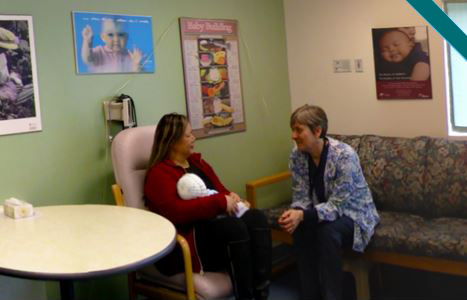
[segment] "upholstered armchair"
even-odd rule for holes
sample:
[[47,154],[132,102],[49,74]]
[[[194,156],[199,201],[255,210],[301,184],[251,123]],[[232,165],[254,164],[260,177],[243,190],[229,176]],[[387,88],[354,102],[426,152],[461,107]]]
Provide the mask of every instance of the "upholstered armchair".
[[[176,235],[178,246],[182,248],[185,272],[171,276],[163,276],[154,265],[150,265],[130,274],[128,279],[130,299],[136,299],[136,295],[139,294],[158,299],[202,299],[225,298],[232,294],[232,285],[228,274],[220,273],[206,272],[202,274],[192,273],[191,257],[188,244],[182,236]],[[112,187],[113,194],[117,205],[126,206],[145,209],[143,189],[146,170],[152,147],[156,126],[143,126],[124,130],[117,134],[112,143],[111,151],[113,168],[116,182]]]

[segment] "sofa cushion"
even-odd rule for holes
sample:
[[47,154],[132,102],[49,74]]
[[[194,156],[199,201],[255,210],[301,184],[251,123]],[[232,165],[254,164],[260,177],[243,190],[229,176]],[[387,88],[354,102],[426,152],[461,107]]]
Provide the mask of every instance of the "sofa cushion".
[[361,138],[361,136],[357,135],[345,135],[333,134],[329,134],[330,137],[345,143],[349,145],[357,152],[358,152]]
[[414,232],[418,231],[424,225],[425,221],[422,217],[410,214],[397,212],[379,211],[380,221],[375,230],[375,232],[370,243],[366,249],[374,249],[392,251],[400,251],[407,252],[406,244],[410,239]]
[[364,136],[361,141],[359,147],[359,155],[363,172],[372,192],[373,197],[378,210],[395,211],[405,212],[419,214],[425,216],[429,213],[424,196],[424,177],[426,162],[426,149],[428,137],[419,137],[410,139],[406,138],[398,138],[374,136]]
[[381,220],[367,249],[374,249],[386,251],[402,253],[412,255],[425,256],[450,259],[456,260],[467,261],[467,220],[458,218],[450,218],[426,219],[418,216],[405,213],[381,211],[380,216]]
[[432,138],[428,144],[427,151],[427,162],[425,186],[425,194],[432,216],[437,217],[454,217],[467,218],[467,141],[449,141],[445,139]]

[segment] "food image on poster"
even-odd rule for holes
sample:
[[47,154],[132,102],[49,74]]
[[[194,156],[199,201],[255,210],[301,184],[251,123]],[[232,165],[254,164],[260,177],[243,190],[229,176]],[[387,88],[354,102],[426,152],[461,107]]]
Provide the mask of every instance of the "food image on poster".
[[200,62],[203,67],[214,65],[227,65],[226,58],[226,52],[227,54],[226,45],[226,41],[223,39],[213,39],[200,38],[198,41],[200,57]]
[[233,108],[231,107],[229,99],[221,99],[217,97],[207,97],[203,99],[203,113],[205,124],[205,126],[223,127],[231,125],[233,118],[232,116]]
[[193,132],[196,137],[205,137],[232,132],[244,131],[246,127],[244,119],[243,104],[240,77],[240,70],[238,52],[237,22],[232,20],[219,20],[182,18],[180,20],[183,55],[186,95],[187,99],[188,117],[193,128]]
[[199,58],[201,68],[202,67],[210,67],[213,62],[213,55],[210,53],[200,53]]
[[228,72],[226,68],[224,67],[212,67],[208,68],[201,68],[200,71],[201,82],[215,83],[219,83],[221,81],[227,81],[228,79]]
[[224,98],[229,97],[228,82],[224,81],[220,81],[220,82],[215,84],[205,83],[202,84],[202,96],[203,98],[208,97],[217,97]]
[[375,71],[377,94],[377,99],[432,99],[431,76],[428,41],[427,26],[410,26],[408,27],[376,28],[372,30],[375,67]]

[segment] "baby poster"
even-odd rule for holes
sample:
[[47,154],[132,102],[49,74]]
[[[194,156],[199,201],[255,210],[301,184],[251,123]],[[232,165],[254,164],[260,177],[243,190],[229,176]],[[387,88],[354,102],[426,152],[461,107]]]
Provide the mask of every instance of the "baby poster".
[[155,64],[152,35],[152,17],[148,16],[137,16],[114,14],[83,12],[72,12],[74,32],[75,55],[77,74],[125,73],[153,73],[155,70]]
[[180,18],[180,24],[184,69],[187,109],[190,122],[193,128],[194,135],[199,138],[212,136],[220,134],[242,131],[246,130],[242,94],[239,59],[237,21],[233,20],[205,19]]
[[377,99],[381,100],[388,99],[432,99],[431,72],[429,54],[427,26],[410,26],[406,27],[378,28],[372,30],[377,95]]

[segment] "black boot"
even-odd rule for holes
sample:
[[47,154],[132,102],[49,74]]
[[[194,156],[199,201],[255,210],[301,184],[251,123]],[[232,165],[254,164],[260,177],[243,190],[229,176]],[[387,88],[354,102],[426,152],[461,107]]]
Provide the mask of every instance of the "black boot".
[[252,245],[253,265],[254,287],[254,298],[258,300],[264,300],[268,298],[272,265],[272,249],[271,232],[269,227],[265,228],[254,228],[252,231]]
[[234,294],[236,299],[253,299],[253,278],[252,269],[251,248],[249,240],[243,240],[241,241],[229,242],[227,246],[227,251],[229,262],[228,268],[232,282]]

